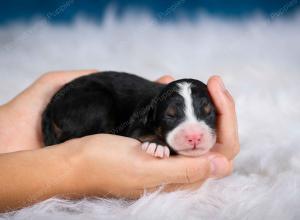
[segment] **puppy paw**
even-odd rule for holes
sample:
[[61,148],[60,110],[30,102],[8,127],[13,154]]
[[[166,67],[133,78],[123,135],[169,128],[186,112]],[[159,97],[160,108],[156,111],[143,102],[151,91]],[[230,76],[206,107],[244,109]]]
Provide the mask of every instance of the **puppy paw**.
[[142,150],[151,155],[155,157],[162,158],[171,156],[170,155],[170,151],[168,147],[164,146],[154,143],[144,142],[142,145]]

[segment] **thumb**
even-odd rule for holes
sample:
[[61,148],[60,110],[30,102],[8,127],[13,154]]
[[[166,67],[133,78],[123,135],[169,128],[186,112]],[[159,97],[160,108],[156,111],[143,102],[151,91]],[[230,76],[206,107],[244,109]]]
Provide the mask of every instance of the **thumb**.
[[220,153],[227,156],[227,158],[231,159],[235,157],[239,150],[237,118],[236,119],[235,105],[234,101],[231,95],[224,85],[220,77],[218,76],[214,76],[209,79],[208,84],[208,89],[212,97],[214,103],[216,107],[218,116],[217,119],[217,142],[222,145],[216,145],[215,150]]

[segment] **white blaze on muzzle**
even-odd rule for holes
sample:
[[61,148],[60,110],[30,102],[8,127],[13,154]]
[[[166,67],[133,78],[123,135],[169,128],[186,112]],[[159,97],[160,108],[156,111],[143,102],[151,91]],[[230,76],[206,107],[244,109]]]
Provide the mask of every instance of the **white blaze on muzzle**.
[[184,111],[185,117],[183,121],[175,128],[167,134],[166,140],[169,145],[178,153],[183,155],[192,156],[198,156],[203,154],[210,150],[216,141],[216,137],[213,130],[202,120],[197,119],[193,105],[193,101],[191,89],[191,84],[186,82],[178,84],[179,89],[178,93],[183,97],[184,101]]

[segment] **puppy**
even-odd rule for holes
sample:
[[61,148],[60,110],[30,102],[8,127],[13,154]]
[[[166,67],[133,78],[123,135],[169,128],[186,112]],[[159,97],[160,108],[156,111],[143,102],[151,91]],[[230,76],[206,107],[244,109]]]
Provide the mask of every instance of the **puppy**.
[[42,115],[42,129],[45,146],[61,143],[70,139],[101,133],[110,133],[135,138],[143,142],[142,149],[153,156],[162,158],[178,154],[189,156],[199,156],[209,151],[216,141],[215,127],[216,123],[216,114],[215,109],[205,84],[197,80],[191,79],[183,79],[174,81],[167,85],[156,83],[131,74],[111,71],[96,73],[78,78],[67,84],[54,95]]

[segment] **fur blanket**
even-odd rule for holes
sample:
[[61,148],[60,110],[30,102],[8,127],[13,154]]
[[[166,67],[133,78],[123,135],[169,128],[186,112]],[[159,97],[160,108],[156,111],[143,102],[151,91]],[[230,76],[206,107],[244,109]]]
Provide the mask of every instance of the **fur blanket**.
[[132,72],[153,80],[164,74],[173,74],[176,78],[193,77],[205,81],[213,74],[220,74],[235,98],[238,116],[241,151],[235,162],[235,169],[232,175],[221,180],[209,180],[196,192],[181,191],[170,193],[154,193],[145,196],[136,201],[129,201],[97,198],[68,201],[54,198],[13,213],[0,215],[0,219],[103,219],[107,220],[120,219],[237,219],[300,219],[300,104],[299,100],[300,68],[300,13],[289,19],[263,17],[259,15],[239,21],[217,19],[207,16],[200,16],[196,22],[191,23],[184,19],[174,23],[159,24],[144,14],[137,15],[129,14],[120,22],[109,12],[102,24],[94,23],[80,16],[72,25],[53,25],[40,18],[29,24],[15,23],[0,29],[0,71],[1,75],[0,88],[0,104],[6,102],[31,83],[41,74],[50,70],[96,68],[103,70],[115,70]]

